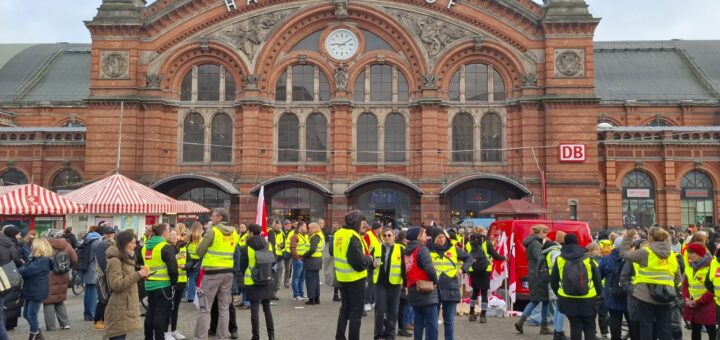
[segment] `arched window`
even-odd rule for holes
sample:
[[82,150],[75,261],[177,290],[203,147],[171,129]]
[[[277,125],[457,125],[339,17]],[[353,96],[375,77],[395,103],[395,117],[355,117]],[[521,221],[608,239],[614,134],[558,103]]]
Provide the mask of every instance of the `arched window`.
[[664,119],[659,115],[654,118],[653,120],[648,122],[645,126],[656,127],[663,127],[672,126],[672,124],[668,121]]
[[12,168],[5,171],[0,177],[0,186],[13,185],[27,184],[28,182],[27,178],[21,171]]
[[190,113],[185,118],[183,124],[183,162],[202,162],[204,159],[204,119],[199,113]]
[[288,81],[291,86],[290,97],[292,101],[328,101],[330,98],[330,92],[329,83],[326,76],[317,66],[309,65],[295,65],[289,67],[278,79],[276,86],[276,91],[275,95],[276,101],[286,101],[288,97]]
[[306,124],[306,162],[325,162],[327,159],[327,121],[324,115],[320,113],[314,113],[307,118]]
[[654,183],[651,177],[643,171],[636,170],[627,174],[622,180],[623,225],[627,227],[641,226],[646,227],[652,226],[655,222],[656,214],[654,196]]
[[455,73],[451,79],[448,90],[449,100],[463,102],[467,101],[484,102],[491,102],[502,101],[506,100],[505,84],[503,79],[500,74],[493,69],[493,67],[485,64],[469,64],[463,66]]
[[482,152],[481,161],[486,162],[502,162],[502,146],[503,131],[501,118],[496,113],[488,113],[481,119],[481,146]]
[[474,138],[473,132],[474,126],[472,117],[466,113],[459,113],[453,118],[452,125],[452,162],[473,162]]
[[190,200],[210,209],[219,208],[224,208],[229,209],[231,204],[231,198],[229,194],[216,188],[210,187],[196,187],[178,195],[177,200]]
[[694,170],[687,173],[681,180],[681,222],[683,226],[696,225],[703,225],[710,228],[713,224],[713,187],[712,182],[708,175],[700,171]]
[[271,195],[268,217],[274,218],[280,220],[286,219],[293,220],[302,220],[306,221],[315,220],[325,217],[326,199],[323,195],[314,190],[300,187],[291,187],[278,192]]
[[[387,64],[377,64],[367,67],[358,77],[355,83],[353,97],[354,101],[364,101],[369,97],[369,101],[405,102],[409,100],[409,86],[406,78],[396,66]],[[366,95],[365,88],[370,88],[369,96]]]
[[234,79],[230,73],[221,66],[213,64],[203,64],[194,66],[185,76],[182,81],[180,95],[181,101],[231,101],[235,100],[235,93],[236,87]]
[[55,175],[52,182],[51,187],[52,191],[66,191],[74,188],[74,186],[83,180],[77,171],[70,169],[64,169]]
[[357,125],[357,162],[377,162],[378,140],[378,123],[377,119],[373,114],[365,113],[358,118]]
[[71,119],[61,125],[63,127],[85,127],[85,124],[81,122],[71,118]]
[[212,120],[211,131],[211,162],[230,162],[232,158],[232,132],[233,126],[231,118],[226,113],[217,113]]
[[299,122],[297,117],[291,113],[285,113],[280,119],[278,125],[278,162],[297,162],[299,159]]
[[385,155],[385,162],[404,162],[406,153],[406,127],[404,118],[401,114],[395,113],[388,116],[385,121],[384,129],[385,137],[384,135],[385,147],[384,151]]

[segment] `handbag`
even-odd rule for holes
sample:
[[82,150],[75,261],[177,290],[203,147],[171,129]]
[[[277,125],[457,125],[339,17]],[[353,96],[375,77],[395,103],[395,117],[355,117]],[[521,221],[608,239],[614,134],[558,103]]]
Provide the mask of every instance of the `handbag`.
[[418,280],[416,283],[416,288],[418,293],[428,294],[433,292],[435,288],[433,282],[428,280]]
[[656,301],[665,304],[673,302],[676,300],[676,292],[674,287],[669,286],[665,285],[653,284],[648,284],[649,289],[651,297]]
[[23,281],[21,276],[14,262],[10,260],[7,264],[0,266],[0,293],[5,293],[13,289],[21,287]]
[[111,293],[107,284],[106,275],[100,270],[98,270],[97,278],[96,283],[98,299],[103,305],[107,305],[110,297]]

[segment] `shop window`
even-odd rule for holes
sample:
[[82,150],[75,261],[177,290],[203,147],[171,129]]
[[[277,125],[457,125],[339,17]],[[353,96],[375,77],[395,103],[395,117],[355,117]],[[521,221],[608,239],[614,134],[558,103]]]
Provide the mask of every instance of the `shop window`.
[[314,113],[307,118],[306,125],[306,162],[323,162],[327,161],[327,121],[324,115],[320,113]]
[[298,119],[294,114],[286,113],[280,118],[278,126],[278,162],[295,162],[299,161],[299,123]]
[[626,227],[649,227],[653,225],[656,219],[655,196],[654,183],[651,177],[646,173],[639,170],[635,170],[626,175],[623,179],[622,184],[622,193],[623,225]]
[[214,116],[212,121],[211,142],[211,162],[230,162],[232,158],[232,130],[233,126],[231,118],[226,113],[219,113]]
[[473,132],[474,126],[472,117],[466,113],[459,113],[453,118],[452,125],[452,162],[473,162],[474,140]]
[[395,113],[388,116],[385,121],[384,129],[385,137],[384,135],[385,147],[384,152],[385,162],[404,162],[406,153],[406,128],[405,119],[401,114]]
[[365,113],[358,118],[357,125],[357,162],[377,162],[378,140],[378,123],[377,119],[373,114]]
[[712,227],[714,219],[713,200],[713,187],[712,182],[708,175],[703,172],[697,170],[693,170],[686,174],[681,181],[681,222],[683,226],[688,226],[692,225],[697,226],[703,225],[707,227]]
[[203,117],[197,113],[190,113],[185,118],[183,122],[183,162],[202,162],[204,159],[204,132],[205,126]]

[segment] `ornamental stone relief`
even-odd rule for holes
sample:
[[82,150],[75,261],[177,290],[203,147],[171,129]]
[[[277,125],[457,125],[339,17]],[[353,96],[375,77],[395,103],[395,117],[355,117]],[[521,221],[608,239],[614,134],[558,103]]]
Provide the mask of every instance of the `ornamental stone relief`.
[[554,76],[557,78],[577,78],[584,77],[585,74],[584,69],[585,62],[584,61],[584,50],[580,49],[554,49],[554,55],[555,61]]
[[256,16],[234,23],[208,35],[209,36],[229,42],[250,61],[252,61],[260,49],[260,47],[278,24],[287,18],[295,9],[293,8],[274,12],[266,13]]
[[99,79],[129,79],[129,51],[100,51],[100,70]]

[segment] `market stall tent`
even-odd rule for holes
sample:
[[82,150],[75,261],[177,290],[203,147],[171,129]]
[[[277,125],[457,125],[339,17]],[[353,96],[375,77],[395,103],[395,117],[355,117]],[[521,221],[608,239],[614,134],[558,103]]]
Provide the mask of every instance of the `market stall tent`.
[[[36,218],[41,218],[54,217],[59,221],[64,221],[65,216],[69,214],[77,214],[83,212],[82,207],[68,198],[57,195],[56,193],[35,184],[26,184],[22,185],[0,186],[0,221],[3,225],[7,223],[18,224],[17,222],[28,220],[27,230],[35,230]],[[19,226],[21,230],[26,231],[22,226]]]

